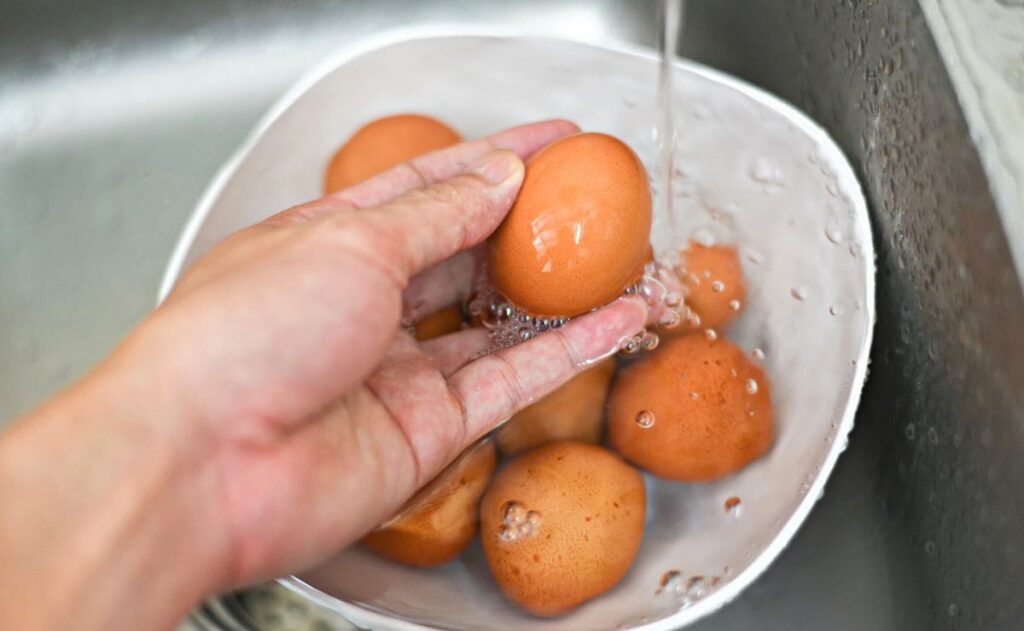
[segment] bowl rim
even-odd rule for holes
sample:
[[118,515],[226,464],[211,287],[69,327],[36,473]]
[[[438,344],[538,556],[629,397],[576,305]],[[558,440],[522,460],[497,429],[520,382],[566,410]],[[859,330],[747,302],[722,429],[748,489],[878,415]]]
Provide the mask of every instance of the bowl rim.
[[[308,71],[277,99],[219,170],[198,201],[174,248],[159,287],[157,305],[167,297],[180,274],[197,236],[223,190],[267,130],[309,90],[338,68],[364,55],[408,42],[435,39],[476,39],[558,41],[588,46],[653,61],[660,59],[656,50],[641,45],[592,37],[579,38],[530,34],[520,29],[481,27],[438,23],[431,25],[390,29],[355,41],[341,48]],[[862,254],[870,267],[866,276],[865,312],[867,329],[864,344],[854,366],[849,395],[831,445],[814,480],[793,512],[779,531],[742,572],[706,597],[663,618],[631,627],[636,631],[660,631],[681,628],[713,613],[736,598],[763,573],[787,546],[824,492],[824,487],[847,443],[866,379],[876,320],[876,269],[873,236],[868,219]],[[850,201],[856,216],[870,217],[863,189],[849,160],[822,126],[791,104],[741,79],[691,60],[676,57],[673,65],[733,89],[783,115],[816,141],[843,184],[843,189],[852,193]],[[275,579],[283,586],[361,626],[400,631],[417,631],[437,628],[391,616],[364,605],[331,596],[293,575]]]

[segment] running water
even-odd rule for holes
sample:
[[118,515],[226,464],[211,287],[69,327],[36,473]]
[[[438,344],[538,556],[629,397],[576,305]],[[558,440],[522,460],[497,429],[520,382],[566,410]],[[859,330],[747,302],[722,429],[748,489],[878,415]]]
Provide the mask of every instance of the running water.
[[[674,119],[673,64],[678,46],[678,37],[682,27],[682,0],[662,0],[660,49],[661,55],[659,71],[654,138],[654,186],[660,193],[654,212],[663,218],[671,233],[669,241],[674,245],[680,243],[680,236],[673,210],[673,202],[674,154],[676,135]],[[667,254],[674,259],[676,253],[658,253],[663,255]],[[663,261],[671,265],[673,260]]]

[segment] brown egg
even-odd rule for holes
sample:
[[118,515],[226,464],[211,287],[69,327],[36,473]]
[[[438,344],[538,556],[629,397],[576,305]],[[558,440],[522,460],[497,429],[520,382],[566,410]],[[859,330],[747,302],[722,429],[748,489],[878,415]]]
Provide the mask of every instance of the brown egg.
[[656,351],[621,370],[609,398],[608,430],[611,445],[629,461],[663,478],[681,481],[709,481],[734,473],[765,453],[773,440],[773,425],[769,383],[763,371],[752,363],[739,348],[724,338],[713,341],[699,333],[691,333],[668,341]]
[[651,224],[651,198],[646,171],[636,154],[617,138],[597,133],[584,133],[554,141],[529,160],[522,189],[509,214],[490,241],[490,272],[496,288],[514,304],[539,317],[573,317],[612,301],[641,276],[648,255]]
[[496,451],[492,442],[485,440],[468,449],[409,501],[396,517],[364,537],[363,544],[380,555],[399,562],[418,567],[431,567],[453,560],[469,545],[477,532],[479,501],[493,475],[497,459]]
[[600,441],[608,389],[615,370],[615,362],[607,359],[577,376],[552,393],[519,412],[496,432],[495,441],[501,453],[510,456],[556,440],[574,440],[596,443]]
[[425,341],[461,330],[463,320],[462,313],[459,307],[453,305],[432,313],[415,324],[415,338],[420,341]]
[[481,503],[481,537],[484,551],[493,575],[506,596],[531,613],[542,616],[559,615],[609,590],[624,576],[635,559],[643,535],[645,506],[645,492],[642,476],[610,451],[587,443],[564,441],[545,445],[515,458],[497,476]]
[[744,307],[745,295],[745,286],[741,263],[736,247],[721,245],[705,246],[691,241],[688,248],[681,253],[681,274],[686,305],[700,319],[687,322],[689,328],[721,328],[734,319]]
[[442,122],[426,116],[414,114],[399,114],[378,119],[360,128],[334,155],[325,175],[324,192],[329,194],[360,182],[420,155],[450,146],[461,141],[460,135]]

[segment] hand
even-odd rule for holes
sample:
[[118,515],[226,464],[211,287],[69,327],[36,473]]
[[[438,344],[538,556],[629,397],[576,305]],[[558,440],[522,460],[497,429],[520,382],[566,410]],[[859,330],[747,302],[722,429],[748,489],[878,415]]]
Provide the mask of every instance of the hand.
[[[386,518],[465,447],[518,410],[568,380],[587,365],[614,352],[620,340],[642,328],[649,314],[641,299],[624,299],[514,348],[481,357],[489,342],[485,331],[471,329],[419,344],[399,325],[465,298],[480,259],[478,246],[498,226],[518,192],[524,169],[521,160],[555,139],[577,130],[572,124],[556,121],[517,128],[429,155],[337,194],[284,212],[223,241],[189,270],[166,301],[87,379],[16,427],[0,445],[0,493],[40,494],[40,484],[60,480],[50,505],[36,507],[37,511],[66,511],[63,519],[90,526],[57,540],[43,564],[9,548],[12,539],[32,540],[32,516],[0,521],[0,564],[27,564],[37,600],[48,595],[72,608],[75,598],[53,590],[84,590],[84,582],[56,558],[89,551],[77,566],[116,595],[119,581],[140,580],[144,567],[164,578],[151,584],[176,605],[155,606],[134,622],[169,623],[152,616],[180,614],[201,596],[307,567],[351,543]],[[40,479],[40,445],[60,441],[70,456],[45,463],[47,474]],[[81,609],[61,621],[54,601],[42,603],[52,620],[86,628]],[[167,573],[186,572],[191,588],[168,582]],[[94,602],[92,620],[105,629],[102,607]],[[89,430],[77,449],[69,446],[85,425]],[[122,602],[147,602],[127,591]],[[98,450],[107,457],[102,463],[89,459]],[[110,571],[118,555],[122,572]]]

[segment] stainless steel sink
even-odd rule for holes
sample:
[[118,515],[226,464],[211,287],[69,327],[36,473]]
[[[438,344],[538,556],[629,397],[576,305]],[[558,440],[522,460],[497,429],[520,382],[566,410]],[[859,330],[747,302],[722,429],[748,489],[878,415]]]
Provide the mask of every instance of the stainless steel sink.
[[[970,113],[965,116],[925,14],[916,1],[691,0],[683,53],[759,84],[802,108],[829,130],[852,159],[871,202],[879,262],[879,319],[871,373],[852,439],[822,500],[790,547],[767,574],[737,601],[697,627],[704,629],[1012,629],[1024,618],[1024,334],[1024,297],[1013,257],[1024,245],[1012,227],[1024,211],[992,181],[992,162],[980,160]],[[657,31],[655,2],[597,1],[292,1],[181,0],[175,3],[118,1],[0,0],[0,335],[0,418],[12,418],[95,362],[152,306],[162,268],[193,204],[213,174],[274,99],[301,73],[340,45],[383,29],[438,21],[522,29],[538,34],[652,44]],[[269,628],[264,590],[212,602],[192,624],[211,628]]]

